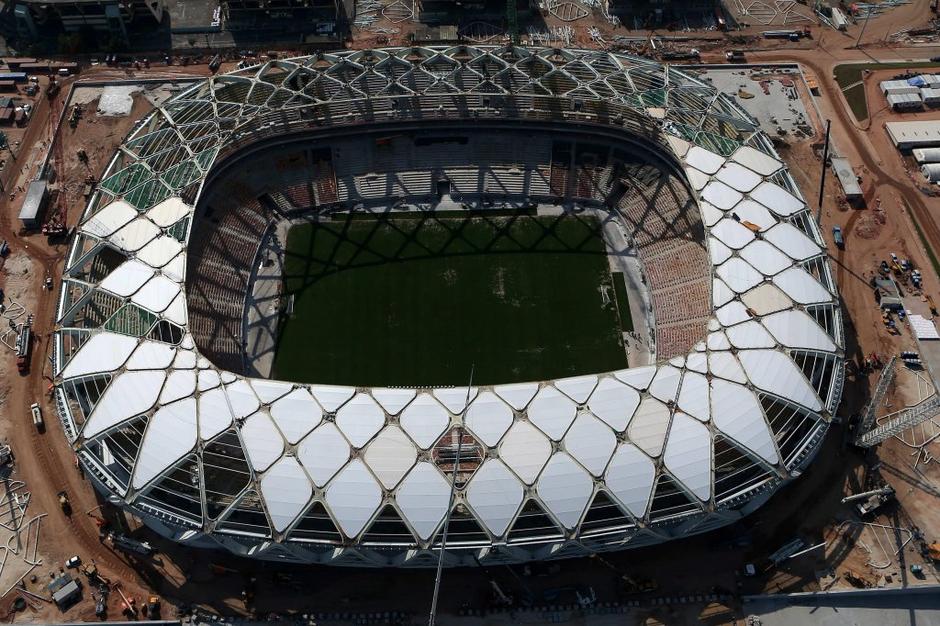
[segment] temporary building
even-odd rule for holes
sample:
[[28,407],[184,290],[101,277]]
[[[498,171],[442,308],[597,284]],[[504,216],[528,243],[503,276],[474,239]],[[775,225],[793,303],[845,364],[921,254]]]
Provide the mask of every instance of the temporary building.
[[924,104],[931,105],[940,105],[940,84],[936,87],[923,87],[920,92]]
[[940,75],[934,74],[923,74],[915,77],[922,86],[931,87],[933,88],[940,87]]
[[919,164],[928,163],[940,163],[940,148],[919,148],[911,151],[915,159]]
[[886,122],[885,127],[887,132],[892,141],[899,150],[905,150],[917,148],[940,146],[940,120],[919,120],[918,121]]
[[889,93],[887,96],[887,101],[890,107],[897,111],[901,111],[918,110],[923,108],[923,103],[919,92],[917,93]]
[[890,80],[880,82],[880,88],[885,95],[894,94],[919,94],[920,88],[919,86],[909,84],[907,80]]
[[931,182],[940,182],[940,163],[929,163],[922,165],[921,170],[925,178]]

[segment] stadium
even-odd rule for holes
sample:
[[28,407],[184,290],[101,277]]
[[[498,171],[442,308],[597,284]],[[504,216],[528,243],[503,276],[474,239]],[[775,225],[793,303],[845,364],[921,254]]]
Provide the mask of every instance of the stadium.
[[513,47],[433,46],[339,52],[270,62],[196,83],[142,119],[114,155],[76,230],[63,274],[53,354],[57,411],[80,462],[100,493],[173,541],[266,560],[376,567],[436,566],[441,549],[447,566],[553,559],[645,546],[717,528],[752,512],[810,465],[839,403],[844,379],[841,311],[822,236],[789,172],[756,122],[728,98],[687,74],[642,58],[607,52]]

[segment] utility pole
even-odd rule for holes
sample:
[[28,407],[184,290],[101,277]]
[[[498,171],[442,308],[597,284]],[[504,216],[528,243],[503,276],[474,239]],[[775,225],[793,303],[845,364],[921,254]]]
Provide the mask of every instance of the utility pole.
[[461,415],[461,424],[456,430],[458,437],[456,453],[452,473],[452,482],[449,499],[448,507],[443,524],[439,557],[436,572],[428,625],[435,626],[437,606],[440,586],[442,575],[443,562],[448,534],[449,524],[456,494],[459,465],[462,448],[463,426],[465,422],[467,409],[469,404],[475,365],[471,364],[470,374],[464,406]]
[[824,149],[822,161],[822,168],[820,185],[819,189],[817,222],[818,227],[821,223],[821,218],[823,205],[824,189],[828,167],[829,147],[830,138],[831,120],[827,118],[826,123],[826,131]]
[[854,48],[859,49],[860,41],[867,27],[869,19],[870,19],[872,11],[870,5],[867,10],[868,11],[862,28],[859,34],[855,43]]

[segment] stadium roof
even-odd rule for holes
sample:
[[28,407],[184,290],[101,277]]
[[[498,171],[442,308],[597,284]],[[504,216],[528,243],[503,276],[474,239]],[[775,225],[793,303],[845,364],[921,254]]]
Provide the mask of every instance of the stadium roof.
[[[843,377],[841,316],[820,233],[789,174],[758,126],[727,98],[681,72],[638,57],[593,51],[463,47],[421,47],[348,52],[274,62],[207,80],[172,99],[139,124],[116,153],[78,228],[63,278],[54,355],[59,415],[97,487],[162,533],[180,541],[262,558],[361,565],[430,565],[448,507],[452,479],[429,450],[458,424],[486,450],[479,467],[457,492],[460,519],[477,524],[484,542],[450,538],[447,564],[551,558],[647,544],[727,524],[752,509],[811,460],[839,401]],[[371,123],[377,114],[398,120],[434,116],[546,119],[550,112],[560,123],[608,125],[659,146],[680,164],[699,200],[712,267],[712,313],[707,332],[688,354],[651,366],[560,380],[473,388],[465,407],[466,389],[363,389],[254,379],[222,370],[199,353],[189,332],[185,283],[187,244],[201,185],[218,159],[258,140],[331,124]],[[398,542],[370,542],[364,532],[390,506],[408,530]],[[548,522],[506,533],[533,510]],[[511,113],[493,105],[496,94],[524,104]]]

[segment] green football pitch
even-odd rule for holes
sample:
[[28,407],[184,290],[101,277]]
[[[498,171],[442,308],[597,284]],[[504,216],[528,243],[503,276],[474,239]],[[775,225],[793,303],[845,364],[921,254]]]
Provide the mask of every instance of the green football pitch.
[[597,219],[586,216],[539,217],[527,214],[459,216],[431,213],[382,218],[342,216],[329,221],[303,223],[290,228],[286,247],[284,293],[294,298],[293,313],[281,320],[273,376],[283,380],[368,386],[433,386],[466,384],[472,364],[475,384],[539,380],[626,367],[617,292],[613,284]]

